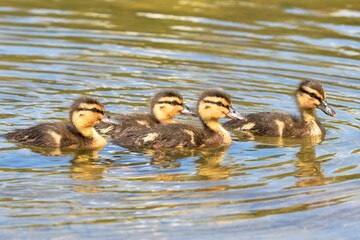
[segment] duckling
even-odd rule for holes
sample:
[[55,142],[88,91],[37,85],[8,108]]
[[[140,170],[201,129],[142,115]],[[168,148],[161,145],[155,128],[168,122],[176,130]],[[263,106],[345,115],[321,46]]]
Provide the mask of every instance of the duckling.
[[126,147],[146,147],[155,149],[164,148],[185,148],[200,147],[213,148],[228,145],[230,144],[232,140],[229,133],[224,129],[218,119],[227,117],[235,119],[242,119],[241,115],[232,108],[230,98],[226,93],[221,90],[214,89],[210,89],[203,92],[200,96],[198,101],[197,110],[200,119],[203,125],[203,129],[193,125],[179,123],[155,125],[148,129],[132,131],[126,131],[118,135],[114,136],[114,143]]
[[316,113],[316,108],[320,109],[326,114],[332,116],[336,115],[335,111],[331,108],[326,101],[326,92],[319,82],[312,80],[308,80],[301,82],[295,94],[296,99],[301,116],[300,118],[287,114],[275,112],[263,112],[246,115],[247,121],[243,120],[231,120],[223,124],[224,127],[229,130],[235,130],[253,133],[253,134],[257,135],[290,138],[301,138],[317,136],[325,134],[325,130],[317,118]]
[[115,125],[111,125],[103,123],[98,124],[95,128],[101,133],[110,135],[117,134],[123,131],[133,130],[137,130],[149,128],[157,124],[175,123],[174,117],[180,114],[189,115],[195,115],[183,102],[183,98],[180,93],[174,90],[162,90],[155,94],[150,103],[150,113],[137,113],[123,114],[113,117],[119,124]]
[[103,137],[98,134],[94,128],[94,125],[100,122],[115,123],[105,115],[103,106],[97,99],[89,97],[80,97],[71,104],[70,111],[70,124],[65,124],[61,122],[49,123],[42,123],[26,129],[18,129],[4,135],[7,140],[35,146],[54,148],[85,149],[93,149],[103,147],[107,142]]

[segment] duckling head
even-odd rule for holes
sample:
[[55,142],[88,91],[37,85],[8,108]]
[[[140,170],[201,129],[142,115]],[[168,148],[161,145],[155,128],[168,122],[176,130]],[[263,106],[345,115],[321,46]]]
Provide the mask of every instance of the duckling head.
[[316,108],[320,109],[322,111],[326,114],[331,116],[335,116],[336,114],[334,110],[332,108],[326,101],[326,93],[324,89],[320,83],[316,81],[312,80],[307,80],[302,82],[299,86],[298,90],[296,92],[296,98],[298,105],[301,110],[312,110]]
[[223,91],[219,89],[208,89],[201,94],[198,101],[198,113],[201,119],[205,124],[212,121],[217,121],[221,118],[244,119],[235,109],[233,109],[229,95]]
[[164,90],[157,93],[152,99],[150,104],[151,110],[152,115],[161,123],[172,123],[174,122],[173,118],[180,114],[191,115],[195,114],[183,103],[183,99],[179,92],[172,90]]
[[103,106],[97,99],[89,97],[80,97],[73,102],[70,108],[70,118],[71,122],[82,135],[86,137],[91,137],[93,133],[93,128],[96,124],[101,122],[110,123],[115,123],[105,114],[105,110]]

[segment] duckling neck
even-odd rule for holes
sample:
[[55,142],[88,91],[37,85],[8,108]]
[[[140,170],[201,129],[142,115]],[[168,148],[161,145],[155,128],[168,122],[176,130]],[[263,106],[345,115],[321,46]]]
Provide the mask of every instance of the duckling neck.
[[211,138],[211,134],[212,135],[216,135],[221,136],[222,140],[222,144],[220,145],[228,145],[230,144],[232,140],[230,135],[227,130],[224,129],[220,123],[216,120],[212,120],[206,121],[202,120],[205,130],[206,134],[210,136],[207,136]]
[[303,126],[309,130],[308,135],[311,136],[317,136],[321,135],[325,133],[325,130],[318,120],[317,118],[315,109],[301,109],[301,112],[302,120],[305,126]]
[[302,118],[302,120],[306,123],[312,123],[317,122],[317,118],[315,109],[300,109],[301,114]]
[[93,138],[97,133],[93,127],[85,127],[85,128],[81,126],[76,126],[76,124],[74,124],[74,125],[77,130],[83,137],[88,138]]
[[177,123],[173,120],[175,119],[163,119],[165,120],[161,120],[161,123],[167,124],[170,123]]
[[85,127],[81,126],[77,126],[77,125],[73,123],[74,126],[79,133],[85,138],[92,140],[92,147],[99,147],[103,146],[107,144],[107,141],[95,130],[93,126]]

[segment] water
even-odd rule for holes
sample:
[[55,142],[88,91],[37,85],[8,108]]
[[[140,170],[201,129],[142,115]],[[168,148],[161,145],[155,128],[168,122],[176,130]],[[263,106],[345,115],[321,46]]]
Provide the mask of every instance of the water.
[[[244,239],[285,238],[350,239],[359,237],[360,178],[359,159],[360,87],[359,83],[360,63],[360,6],[357,1],[237,1],[169,0],[144,1],[105,1],[89,0],[29,1],[12,0],[0,2],[0,80],[1,134],[16,128],[27,127],[43,121],[67,121],[68,107],[75,98],[81,95],[94,96],[102,100],[110,114],[146,111],[148,98],[159,89],[177,89],[183,94],[188,105],[193,106],[200,91],[209,87],[220,87],[232,95],[234,107],[241,112],[278,111],[297,113],[292,94],[301,80],[314,79],[322,82],[328,93],[328,101],[338,113],[335,118],[318,113],[327,130],[325,139],[285,140],[274,138],[257,138],[252,141],[243,141],[241,135],[233,135],[235,142],[228,148],[208,151],[198,150],[155,152],[150,151],[136,152],[109,143],[102,151],[65,152],[35,148],[26,148],[0,139],[0,237],[6,239],[70,239],[87,238],[166,239],[203,238]],[[179,121],[194,121],[182,117]]]

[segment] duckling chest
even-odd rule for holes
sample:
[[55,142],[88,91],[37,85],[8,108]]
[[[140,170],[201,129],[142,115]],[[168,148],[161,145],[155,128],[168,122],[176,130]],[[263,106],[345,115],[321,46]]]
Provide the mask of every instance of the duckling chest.
[[317,123],[316,122],[312,122],[308,125],[309,131],[310,136],[315,136],[322,135],[323,133],[322,127]]
[[60,146],[64,148],[79,149],[90,149],[99,148],[105,146],[107,143],[107,141],[94,130],[92,137],[85,137],[79,134],[71,134],[63,136],[60,140]]
[[232,141],[230,134],[224,129],[220,129],[220,131],[216,132],[209,133],[205,141],[205,146],[208,147],[217,147],[221,146],[230,145]]
[[107,143],[107,142],[103,137],[98,134],[94,134],[94,135],[91,145],[92,148],[96,148],[105,146]]
[[220,134],[222,138],[222,145],[227,145],[231,144],[232,140],[230,135],[225,129],[222,129],[221,133],[220,131]]

